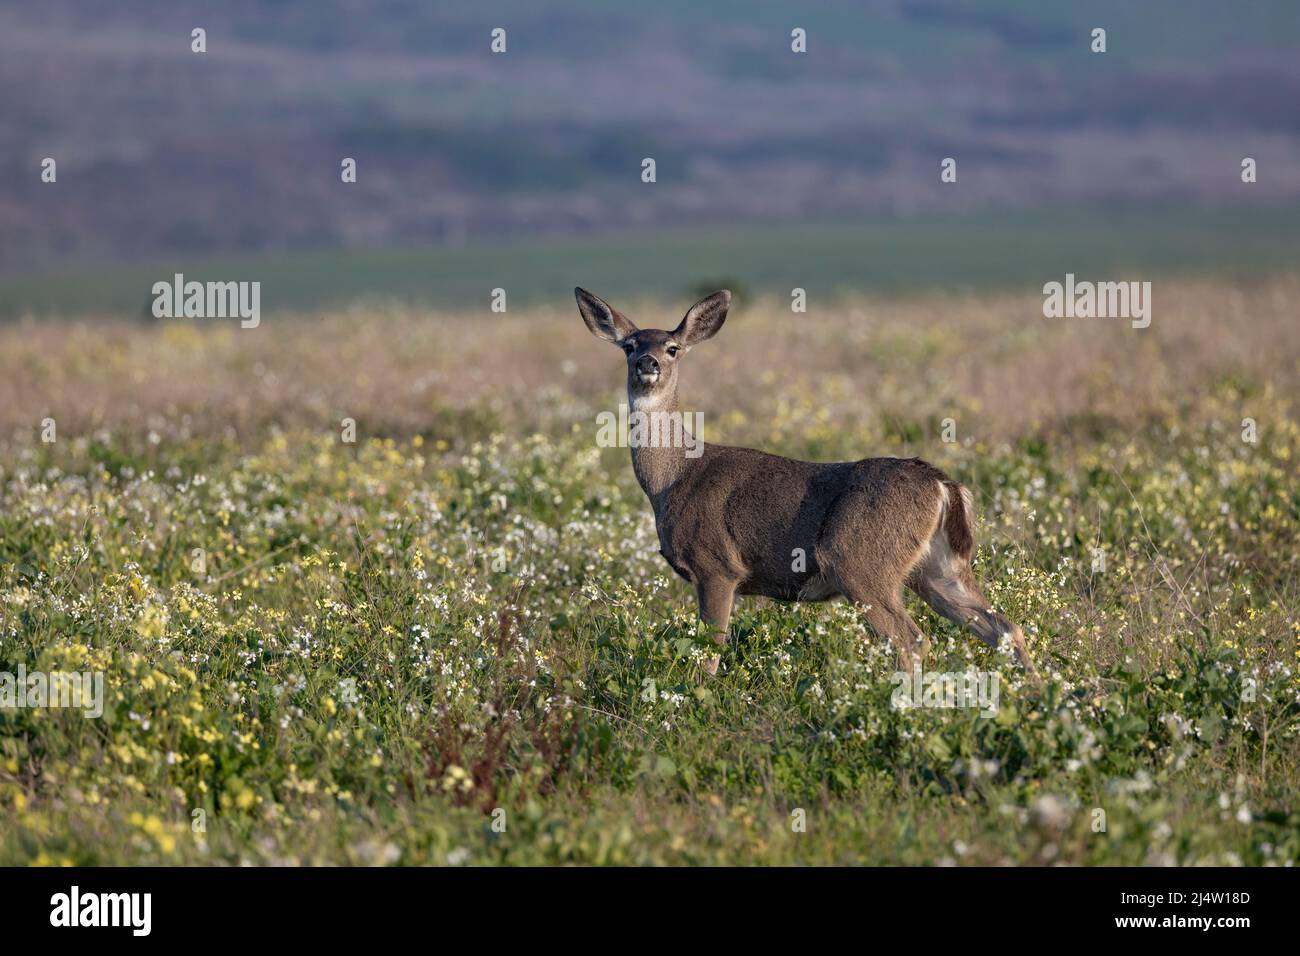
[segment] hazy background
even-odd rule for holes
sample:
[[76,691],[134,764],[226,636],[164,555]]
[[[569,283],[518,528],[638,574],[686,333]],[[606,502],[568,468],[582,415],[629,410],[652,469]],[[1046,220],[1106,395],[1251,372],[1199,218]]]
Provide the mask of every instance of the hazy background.
[[[220,4],[143,0],[111,5],[45,0],[0,8],[0,312],[139,312],[154,281],[182,268],[193,278],[262,279],[264,309],[313,307],[372,294],[457,307],[485,301],[490,287],[507,286],[514,302],[555,301],[577,282],[614,293],[684,293],[715,280],[751,290],[1038,284],[1069,269],[1260,270],[1295,262],[1300,243],[1300,14],[1292,0],[1063,3],[929,0],[803,4],[666,1],[652,5],[506,0],[468,4],[332,0],[301,4],[240,0]],[[957,158],[958,183],[940,183],[939,161]],[[1242,156],[1259,161],[1258,183],[1240,182]],[[1107,29],[1108,53],[1089,52],[1091,28]],[[807,29],[808,54],[790,52],[790,30]],[[489,52],[492,28],[507,29],[508,53]],[[39,181],[44,156],[58,160],[58,183]],[[340,182],[342,157],[357,159],[358,182]],[[206,28],[208,52],[191,53],[190,30]],[[641,160],[656,158],[658,183],[640,182]]]

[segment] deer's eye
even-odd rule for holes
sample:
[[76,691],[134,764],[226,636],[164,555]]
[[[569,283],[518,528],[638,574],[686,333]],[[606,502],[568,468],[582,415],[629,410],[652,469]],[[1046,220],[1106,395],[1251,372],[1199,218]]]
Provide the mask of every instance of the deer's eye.
[[679,347],[674,345],[675,346],[670,346],[666,349],[668,356],[674,357],[679,353]]
[[633,354],[634,350],[634,346],[630,343],[623,343],[621,347],[625,353],[629,356]]

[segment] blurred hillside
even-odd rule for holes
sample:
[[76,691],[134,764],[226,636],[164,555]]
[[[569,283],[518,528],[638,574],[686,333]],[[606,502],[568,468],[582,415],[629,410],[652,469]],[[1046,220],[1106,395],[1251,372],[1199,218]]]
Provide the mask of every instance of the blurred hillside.
[[[513,0],[454,5],[372,0],[323,0],[294,6],[263,0],[211,4],[156,0],[107,5],[45,0],[0,8],[0,271],[12,275],[184,256],[478,241],[837,217],[942,215],[1067,206],[1276,208],[1300,202],[1300,19],[1292,0],[1062,3],[889,0],[874,4],[696,3],[670,0],[648,7],[561,0],[542,4]],[[937,164],[945,155],[959,158],[958,184],[940,185]],[[1237,174],[1245,154],[1260,163],[1259,183],[1245,187]],[[1107,28],[1108,53],[1089,53],[1089,30]],[[790,53],[790,29],[808,30],[808,55]],[[58,159],[58,185],[39,182],[40,161]],[[356,157],[358,183],[340,183],[339,161]],[[489,33],[505,27],[509,52],[490,54]],[[658,183],[640,183],[640,162],[656,158]],[[190,52],[190,30],[207,30],[207,54]]]

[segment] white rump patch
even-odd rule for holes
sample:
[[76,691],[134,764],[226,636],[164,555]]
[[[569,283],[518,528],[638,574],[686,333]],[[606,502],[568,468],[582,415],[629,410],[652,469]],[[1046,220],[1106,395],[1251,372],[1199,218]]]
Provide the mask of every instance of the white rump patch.
[[[949,579],[959,590],[964,591],[960,581],[960,575],[963,565],[962,559],[952,550],[945,527],[947,512],[950,505],[950,495],[948,487],[941,481],[936,480],[940,495],[935,527],[930,537],[919,554],[917,564],[922,568],[926,578],[938,578]],[[963,501],[969,511],[970,506],[969,491],[963,486],[961,490]]]

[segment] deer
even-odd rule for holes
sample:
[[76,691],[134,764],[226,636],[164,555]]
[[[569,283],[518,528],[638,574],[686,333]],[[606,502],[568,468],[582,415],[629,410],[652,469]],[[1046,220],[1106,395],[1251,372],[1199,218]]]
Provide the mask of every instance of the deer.
[[[872,630],[895,649],[901,668],[911,673],[929,651],[929,640],[903,606],[903,588],[909,588],[943,617],[966,628],[994,649],[1009,648],[1030,674],[1036,674],[1021,629],[991,607],[972,573],[974,503],[970,490],[920,458],[877,457],[845,462],[819,463],[791,459],[748,448],[706,444],[690,458],[681,447],[629,441],[633,471],[652,508],[662,557],[696,592],[699,615],[718,645],[726,645],[735,596],[761,596],[783,602],[820,602],[842,597],[858,605]],[[628,408],[647,415],[679,413],[678,376],[683,357],[721,330],[731,305],[731,291],[720,290],[693,304],[674,330],[641,329],[601,298],[579,287],[574,290],[579,312],[590,333],[626,353]],[[716,676],[721,654],[709,658],[705,670]]]

